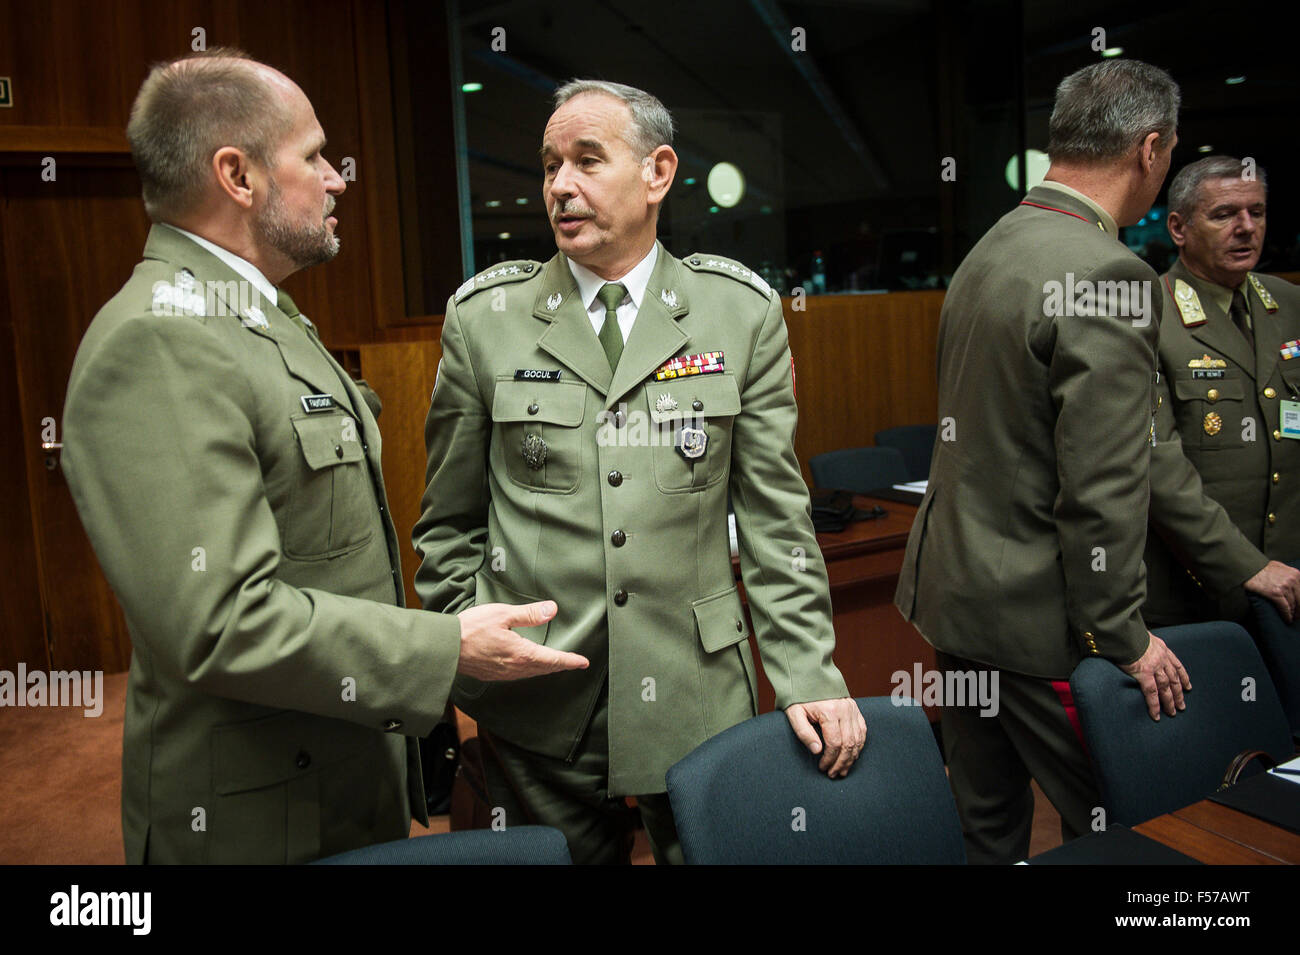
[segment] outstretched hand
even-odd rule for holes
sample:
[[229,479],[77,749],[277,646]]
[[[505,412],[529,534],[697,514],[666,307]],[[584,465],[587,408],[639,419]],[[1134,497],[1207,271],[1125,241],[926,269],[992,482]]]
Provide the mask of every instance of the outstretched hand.
[[542,601],[526,605],[486,604],[469,608],[458,614],[461,626],[461,649],[457,672],[482,681],[514,680],[573,669],[585,669],[590,662],[581,655],[555,650],[518,635],[510,627],[535,627],[555,617],[558,608],[553,601]]

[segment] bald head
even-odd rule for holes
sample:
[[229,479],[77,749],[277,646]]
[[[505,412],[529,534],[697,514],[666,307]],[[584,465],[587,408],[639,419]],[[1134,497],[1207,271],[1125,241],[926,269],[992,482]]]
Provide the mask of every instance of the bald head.
[[210,51],[155,66],[144,82],[133,105],[126,133],[141,180],[146,210],[153,221],[172,221],[183,218],[201,203],[213,183],[212,159],[221,147],[237,147],[252,161],[273,169],[275,148],[291,121],[291,104],[304,94],[289,78],[236,49],[216,48]]

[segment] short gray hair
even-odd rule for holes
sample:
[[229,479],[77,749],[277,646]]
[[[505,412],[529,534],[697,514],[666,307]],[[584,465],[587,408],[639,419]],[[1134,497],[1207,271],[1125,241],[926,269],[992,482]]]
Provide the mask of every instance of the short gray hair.
[[672,145],[674,132],[673,118],[661,101],[651,94],[631,86],[601,80],[573,79],[556,89],[554,96],[554,108],[557,109],[570,99],[582,94],[597,93],[618,99],[628,107],[631,115],[631,125],[623,137],[640,160],[662,145]]
[[1175,134],[1181,97],[1179,87],[1164,70],[1136,60],[1112,59],[1090,65],[1064,78],[1057,88],[1054,107],[1050,118],[1048,152],[1050,159],[1090,163],[1106,162],[1124,157],[1151,132],[1157,132],[1162,146]]
[[[1176,213],[1185,219],[1191,216],[1200,200],[1201,187],[1205,181],[1217,179],[1243,179],[1244,163],[1240,160],[1231,156],[1215,155],[1198,160],[1186,166],[1172,179],[1168,193],[1169,213]],[[1253,171],[1254,178],[1264,189],[1267,195],[1267,181],[1263,167],[1254,166]]]
[[257,69],[260,64],[238,49],[214,48],[205,52],[154,65],[135,98],[126,132],[141,181],[146,211],[154,222],[185,214],[200,200],[209,177],[212,157],[222,147],[234,145],[259,164],[273,169],[275,150],[290,120],[284,104]]

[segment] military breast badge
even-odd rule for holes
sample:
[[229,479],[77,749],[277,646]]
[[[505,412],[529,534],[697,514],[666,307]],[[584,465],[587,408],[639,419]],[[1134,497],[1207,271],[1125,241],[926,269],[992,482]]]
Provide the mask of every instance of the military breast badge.
[[656,411],[662,414],[668,413],[677,409],[679,404],[670,394],[664,393],[657,397],[655,405]]
[[1205,415],[1203,425],[1204,430],[1207,435],[1213,436],[1218,434],[1222,427],[1222,420],[1219,414],[1215,412],[1210,412]]
[[536,433],[529,433],[524,436],[522,443],[522,455],[527,466],[533,470],[540,470],[545,464],[547,456],[547,445],[540,435]]
[[687,426],[678,432],[676,445],[679,452],[685,459],[693,461],[702,457],[705,453],[707,447],[708,437],[704,430]]

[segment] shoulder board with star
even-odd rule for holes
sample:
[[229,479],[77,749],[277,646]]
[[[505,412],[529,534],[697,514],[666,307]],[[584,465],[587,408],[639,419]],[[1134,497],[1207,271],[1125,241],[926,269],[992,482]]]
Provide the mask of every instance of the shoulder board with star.
[[1278,304],[1274,298],[1257,275],[1253,273],[1248,273],[1248,280],[1266,310],[1270,313],[1276,312],[1278,308]]
[[1182,279],[1176,279],[1170,284],[1169,276],[1165,276],[1164,280],[1170,292],[1171,297],[1179,313],[1183,325],[1188,328],[1202,325],[1207,322],[1208,318],[1194,288]]
[[684,258],[684,263],[695,272],[709,272],[725,275],[753,289],[766,298],[771,299],[773,292],[771,286],[756,272],[733,260],[718,256],[697,253]]
[[530,260],[517,260],[501,263],[479,273],[464,282],[453,294],[454,303],[459,304],[483,289],[514,282],[522,281],[540,275],[542,268],[542,263]]

